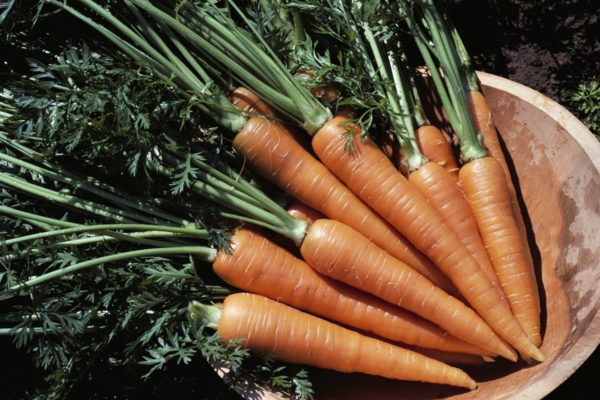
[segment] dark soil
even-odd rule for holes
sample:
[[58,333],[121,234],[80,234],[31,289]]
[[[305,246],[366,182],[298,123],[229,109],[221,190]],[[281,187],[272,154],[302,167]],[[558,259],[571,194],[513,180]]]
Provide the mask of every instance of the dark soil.
[[449,11],[464,40],[477,68],[524,84],[560,102],[564,101],[564,91],[575,88],[578,84],[600,76],[600,2],[596,0],[535,0],[531,1],[505,0],[456,0],[447,2]]

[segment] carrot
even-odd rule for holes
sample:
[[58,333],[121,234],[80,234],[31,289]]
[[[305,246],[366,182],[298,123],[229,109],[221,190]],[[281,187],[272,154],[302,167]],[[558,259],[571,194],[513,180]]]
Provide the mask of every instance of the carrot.
[[318,220],[309,226],[307,234],[300,248],[301,255],[311,267],[332,278],[369,293],[410,311],[438,325],[457,338],[512,360],[516,359],[514,352],[502,342],[478,315],[471,309],[455,298],[447,294],[403,263],[388,254],[348,226],[332,220]]
[[[513,203],[509,202],[511,212],[502,216],[508,220],[495,231],[489,230],[489,215],[483,214],[481,210],[503,209],[506,196],[511,200],[512,194],[508,188],[507,178],[501,167],[487,160],[492,160],[473,121],[467,93],[478,89],[477,78],[469,57],[457,31],[445,13],[439,10],[432,0],[424,0],[415,6],[415,12],[408,17],[407,21],[420,51],[427,64],[453,129],[459,139],[461,156],[465,170],[464,178],[459,178],[461,184],[470,186],[471,199],[467,196],[491,260],[512,309],[531,343],[537,345],[541,344],[539,313],[540,309],[535,281],[528,255],[523,254],[524,240],[517,230],[508,229],[508,225],[516,225],[514,218]],[[513,276],[528,282],[519,286],[527,293],[514,294],[515,287]],[[434,63],[431,52],[435,54],[435,58],[439,64]],[[488,177],[493,179],[489,182],[479,177]],[[506,194],[499,191],[501,187],[507,190]],[[491,248],[492,244],[503,248]],[[522,307],[530,307],[526,312]],[[445,79],[441,78],[440,69]],[[500,176],[496,175],[499,169]],[[528,300],[522,303],[523,298]]]
[[[511,307],[532,343],[539,347],[541,343],[541,332],[539,297],[530,253],[527,248],[525,237],[519,229],[513,230],[512,225],[519,226],[514,217],[521,216],[508,169],[486,160],[493,159],[484,145],[485,139],[478,131],[486,130],[487,144],[496,157],[503,157],[496,132],[490,132],[490,114],[479,91],[478,80],[465,47],[456,29],[446,14],[439,10],[432,0],[426,0],[419,4],[427,32],[421,32],[417,41],[428,34],[431,41],[430,46],[418,44],[426,58],[427,48],[432,49],[447,80],[448,91],[441,81],[437,66],[430,62],[428,65],[439,92],[445,92],[442,98],[451,99],[444,104],[453,128],[459,139],[464,169],[470,162],[477,164],[466,171],[463,185],[481,185],[469,189],[473,196],[470,202],[488,252]],[[490,230],[488,216],[479,212],[497,207],[503,210],[507,195],[511,212],[502,214],[505,219],[495,232]],[[518,285],[513,281],[522,279],[524,283]],[[490,183],[478,176],[491,178]],[[507,193],[500,193],[501,188],[505,189]],[[496,175],[499,169],[501,176]],[[515,293],[522,290],[526,292]],[[489,246],[501,246],[496,248]]]
[[430,162],[425,164],[410,174],[409,180],[418,191],[425,196],[432,207],[444,220],[477,262],[493,285],[499,290],[498,295],[504,299],[504,294],[497,276],[480,234],[477,222],[471,210],[458,185],[457,177],[446,170],[438,164]]
[[[420,250],[430,258],[451,280],[465,298],[494,330],[503,339],[523,354],[537,360],[543,360],[543,356],[536,347],[532,345],[516,320],[490,281],[464,246],[443,220],[429,205],[424,197],[399,173],[376,145],[368,138],[362,143],[360,136],[360,129],[342,118],[336,117],[326,124],[314,136],[312,142],[313,148],[324,164],[366,202],[394,226]],[[354,150],[351,154],[346,149],[349,128],[353,136]]]
[[[379,94],[386,99],[389,105],[388,116],[404,158],[403,164],[410,181],[425,198],[432,207],[443,219],[469,252],[475,259],[495,288],[498,296],[503,299],[503,293],[478,231],[476,222],[457,184],[458,169],[451,145],[439,129],[429,123],[419,106],[420,102],[419,94],[410,72],[399,67],[399,63],[394,55],[388,55],[386,63],[382,55],[381,44],[369,28],[364,27],[365,40],[369,45],[375,61],[378,67],[377,71],[383,81],[393,80],[394,85],[376,87]],[[406,59],[406,54],[402,53],[402,43],[398,43],[400,58]]]
[[462,371],[458,369],[408,350],[368,337],[305,313],[261,296],[244,293],[227,296],[220,310],[193,303],[190,307],[192,314],[212,314],[210,324],[217,329],[217,334],[224,343],[241,338],[243,346],[258,354],[269,354],[283,361],[314,366],[348,373],[357,372],[394,379],[446,384],[472,389],[476,389],[476,383]]
[[416,130],[415,135],[417,142],[419,148],[425,157],[430,161],[438,164],[457,177],[459,168],[457,164],[451,143],[444,135],[440,129],[432,125],[427,124],[421,126]]
[[318,219],[326,218],[323,214],[316,210],[299,201],[295,200],[286,208],[291,215],[300,220],[306,221],[312,223]]
[[476,219],[484,241],[515,316],[522,326],[526,334],[536,342],[541,343],[539,311],[540,307],[535,278],[531,273],[527,259],[528,253],[521,239],[519,230],[514,218],[511,197],[502,168],[498,162],[491,156],[474,160],[461,168],[459,178],[467,200]]
[[[261,43],[255,43],[247,34],[236,28],[232,21],[216,19],[207,11],[197,7],[192,10],[196,30],[186,26],[188,16],[179,20],[149,3],[139,0],[133,0],[135,5],[174,30],[187,41],[193,41],[195,48],[206,56],[215,67],[229,72],[288,118],[304,128],[310,134],[317,134],[313,140],[313,146],[323,131],[332,131],[336,136],[346,130],[337,126],[338,119],[331,119],[331,113],[302,87],[291,75],[282,62],[274,58],[272,50],[265,51],[266,44],[252,24],[247,24]],[[415,223],[411,217],[398,219],[408,227],[394,226],[412,234],[419,233],[420,241],[409,238],[417,247],[431,255],[432,260],[448,274],[464,295],[504,339],[511,343],[522,353],[536,359],[544,359],[537,349],[531,345],[506,307],[493,290],[489,290],[492,285],[451,231],[443,224],[440,230],[435,222],[441,218],[430,218],[428,210],[425,216],[418,215]],[[224,103],[207,101],[203,107],[215,114],[214,118],[233,132],[263,134],[269,138],[267,142],[278,149],[279,154],[271,150],[259,152],[266,157],[266,166],[273,166],[273,158],[283,158],[291,164],[293,171],[286,171],[286,178],[291,178],[301,165],[295,157],[298,152],[278,147],[284,136],[280,134],[271,135],[270,122],[258,117],[249,118],[229,111],[223,113]],[[371,200],[380,196],[381,201],[367,203],[388,212],[392,209],[391,203],[400,200],[400,207],[385,218],[394,219],[404,211],[412,211],[409,215],[414,216],[414,210],[425,210],[420,204],[414,205],[407,200],[415,196],[399,196],[396,174],[376,175],[364,172],[374,170],[387,172],[385,168],[374,169],[371,164],[355,163],[361,185],[374,191],[352,191]],[[311,193],[320,185],[322,176],[309,173],[302,181],[302,191]],[[358,217],[364,222],[365,212],[356,213],[349,208],[344,210],[342,215],[350,216],[348,223],[355,224]],[[306,203],[318,209],[320,204],[329,202],[331,186],[323,184],[330,190],[324,197],[321,191],[316,205],[301,198]],[[348,158],[343,143],[335,153],[341,159]],[[257,139],[248,145],[251,149],[262,140]],[[280,184],[287,187],[291,179],[283,179]],[[457,275],[463,272],[467,279],[459,280]],[[216,36],[220,38],[217,46],[211,42]],[[246,19],[242,11],[236,7],[237,14]],[[270,170],[267,176],[274,176],[278,173]],[[366,158],[378,161],[372,157],[360,157],[361,161]],[[389,192],[386,197],[381,197],[381,192]],[[207,87],[197,83],[194,87]],[[366,232],[366,236],[377,242]],[[136,32],[126,32],[131,36]],[[363,184],[368,178],[371,182]]]
[[[398,259],[406,263],[449,293],[457,294],[456,289],[440,271],[422,254],[393,228],[366,206],[320,163],[298,143],[295,136],[284,126],[254,118],[234,137],[234,146],[248,160],[255,170],[309,207],[355,228]],[[248,112],[256,111],[272,117],[277,113],[250,90],[240,87],[233,92],[232,100],[237,107]],[[256,126],[246,129],[251,122]]]
[[414,346],[401,345],[404,348],[417,352],[426,356],[451,365],[474,366],[480,366],[484,364],[484,358],[481,356],[470,354],[448,352],[431,349],[421,348]]
[[489,354],[481,349],[456,339],[429,322],[403,310],[352,288],[334,281],[318,273],[302,260],[258,234],[246,229],[240,229],[231,237],[232,253],[219,252],[213,264],[213,271],[225,281],[242,290],[256,293],[337,322],[369,332],[388,339],[433,349],[482,355]]
[[[467,93],[472,118],[475,128],[483,137],[484,145],[489,152],[490,156],[494,158],[501,166],[505,175],[508,189],[511,196],[511,201],[514,217],[517,224],[522,242],[525,252],[526,260],[529,266],[528,275],[535,276],[531,252],[527,239],[527,232],[523,216],[517,197],[515,186],[513,185],[512,176],[507,164],[492,118],[491,112],[484,96],[479,90],[470,90]],[[539,315],[539,291],[535,279],[528,278],[532,286],[530,294],[535,296]],[[538,346],[541,345],[541,334],[537,331],[533,331],[529,339]]]
[[276,116],[277,112],[269,105],[263,101],[251,91],[243,87],[237,87],[229,97],[232,103],[239,109],[245,112],[254,113],[271,118]]
[[345,186],[322,164],[301,146],[285,126],[259,117],[252,117],[234,138],[234,147],[243,155],[254,170],[294,197],[331,218],[350,225],[395,257],[406,263],[449,293],[456,293],[456,289],[440,271],[403,236],[387,223]]

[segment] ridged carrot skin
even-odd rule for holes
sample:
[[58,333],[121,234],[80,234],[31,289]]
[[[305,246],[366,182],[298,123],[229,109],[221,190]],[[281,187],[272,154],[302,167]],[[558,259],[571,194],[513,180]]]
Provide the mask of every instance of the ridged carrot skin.
[[409,180],[426,199],[433,208],[445,221],[475,259],[492,283],[499,291],[499,297],[505,298],[501,286],[478,229],[477,223],[465,198],[458,185],[458,178],[436,163],[428,162],[409,175]]
[[444,384],[475,389],[477,384],[463,371],[419,354],[360,334],[264,297],[245,293],[227,296],[223,304],[218,324],[217,334],[225,343],[241,337],[243,345],[252,351],[261,354],[269,354],[283,361],[314,366],[344,372],[357,372],[394,379]]
[[[513,184],[512,177],[505,158],[499,139],[497,131],[493,122],[492,115],[484,95],[478,91],[471,91],[467,93],[473,122],[476,129],[484,137],[484,145],[495,160],[499,162],[505,175],[511,199],[511,203],[514,217],[520,232],[522,242],[526,252],[527,262],[529,266],[529,274],[535,282],[535,275],[532,256],[527,237],[527,232],[523,216],[517,197],[516,190]],[[536,334],[529,339],[537,346],[540,346],[542,342],[541,337]],[[539,293],[536,282],[536,288],[535,295],[539,305]]]
[[318,220],[310,225],[306,236],[300,248],[304,260],[313,268],[321,273],[410,311],[436,324],[456,338],[512,360],[516,360],[516,355],[489,327],[475,312],[460,301],[444,292],[405,264],[386,253],[351,227],[333,220]]
[[518,227],[514,219],[510,195],[502,169],[499,163],[491,157],[485,157],[471,161],[461,168],[459,179],[467,200],[476,219],[486,247],[513,312],[526,334],[541,343],[540,308],[535,279],[530,273],[526,251],[520,238]]
[[376,145],[368,139],[361,141],[359,127],[354,128],[354,151],[350,154],[346,149],[348,121],[342,118],[336,117],[326,123],[313,137],[312,146],[316,154],[331,171],[355,193],[395,227],[421,251],[429,257],[451,280],[465,298],[501,338],[505,340],[522,354],[538,361],[543,361],[544,357],[523,332],[519,324],[486,275],[461,242],[443,220],[431,207],[423,196],[399,173]]
[[432,125],[423,125],[416,130],[415,135],[419,149],[428,160],[441,166],[454,176],[457,177],[459,169],[451,144],[440,129]]
[[448,292],[456,292],[455,288],[435,266],[395,229],[379,216],[343,184],[321,163],[298,143],[291,132],[284,125],[259,117],[252,117],[234,139],[234,147],[246,158],[246,162],[257,172],[289,194],[332,219],[338,220],[353,227],[395,257],[405,262]]
[[245,229],[240,229],[231,238],[232,252],[219,251],[217,258],[213,263],[213,271],[226,282],[242,290],[262,295],[339,323],[372,333],[384,338],[417,346],[453,352],[488,355],[486,351],[456,339],[431,323],[408,312],[353,288],[330,279],[312,269],[308,264],[265,238],[259,234]]

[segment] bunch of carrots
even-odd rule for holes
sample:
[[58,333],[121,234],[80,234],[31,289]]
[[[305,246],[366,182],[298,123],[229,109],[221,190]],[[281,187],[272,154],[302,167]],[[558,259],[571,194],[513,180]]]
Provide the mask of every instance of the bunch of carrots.
[[[290,25],[297,32],[302,11],[322,11],[343,28],[337,38],[352,57],[347,67],[362,71],[371,78],[371,96],[383,105],[378,112],[388,124],[400,157],[372,138],[368,125],[344,112],[334,113],[319,99],[343,99],[344,89],[333,85],[304,86],[305,81],[327,81],[328,75],[304,74],[302,80],[271,50],[262,33],[233,2],[228,2],[231,16],[209,4],[183,3],[175,9],[168,1],[127,0],[128,13],[115,14],[94,0],[44,1],[87,23],[120,51],[154,69],[156,75],[170,82],[184,98],[197,94],[200,110],[231,135],[233,146],[253,172],[265,178],[296,200],[285,210],[249,182],[195,160],[200,173],[190,189],[228,211],[223,215],[260,228],[239,227],[232,236],[230,250],[194,249],[196,255],[211,264],[216,276],[245,293],[232,294],[220,305],[190,302],[189,315],[206,323],[226,342],[240,339],[251,351],[272,355],[281,360],[347,372],[358,372],[391,378],[452,385],[474,390],[477,384],[465,372],[447,363],[491,361],[496,357],[543,362],[539,295],[521,211],[492,117],[458,33],[442,10],[431,0],[351,4],[342,0],[308,2],[291,10]],[[408,41],[417,48],[454,134],[453,141],[430,122],[423,108],[413,69],[406,64]],[[299,249],[299,255],[272,240],[271,235],[284,235]],[[44,282],[40,279],[12,288],[13,293]],[[224,75],[240,87],[232,91],[222,83]],[[164,160],[175,160],[181,155],[166,149]],[[403,29],[411,34],[401,39],[392,32]],[[156,167],[156,174],[169,174],[169,167]],[[290,46],[307,41],[305,31]]]

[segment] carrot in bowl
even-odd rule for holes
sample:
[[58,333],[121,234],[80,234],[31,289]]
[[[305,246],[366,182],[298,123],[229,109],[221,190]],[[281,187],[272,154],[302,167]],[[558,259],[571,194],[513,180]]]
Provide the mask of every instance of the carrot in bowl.
[[318,273],[305,262],[257,233],[247,229],[239,229],[231,237],[231,252],[220,251],[212,264],[213,271],[225,281],[239,289],[264,296],[342,324],[375,334],[386,339],[422,347],[453,352],[481,355],[490,354],[480,348],[460,341],[430,322],[404,310]]
[[244,293],[227,296],[221,307],[204,305],[193,301],[189,307],[191,315],[196,318],[203,318],[209,326],[215,328],[219,337],[225,342],[242,338],[243,346],[259,354],[270,354],[283,361],[294,363],[310,365],[342,372],[358,372],[394,379],[446,384],[467,388],[472,390],[476,388],[476,383],[461,370],[411,351],[365,336],[261,296]]
[[[418,44],[422,37],[429,37],[433,45],[429,47],[420,42],[420,49],[426,59],[429,52],[433,51],[444,73],[445,81],[438,74],[438,66],[429,59],[428,67],[439,93],[446,93],[441,97],[445,108],[448,112],[453,129],[459,139],[463,165],[459,174],[459,180],[476,220],[489,255],[512,311],[531,342],[538,347],[541,343],[540,305],[537,285],[531,262],[531,256],[519,229],[519,224],[515,216],[521,214],[515,209],[514,194],[510,181],[502,167],[484,145],[484,139],[476,129],[472,117],[467,94],[477,87],[476,77],[471,67],[469,58],[456,30],[444,13],[437,8],[432,0],[427,0],[420,3],[411,14],[422,16],[421,25],[409,18],[413,30],[419,30],[420,34],[414,36]],[[496,154],[499,149],[492,145]]]

